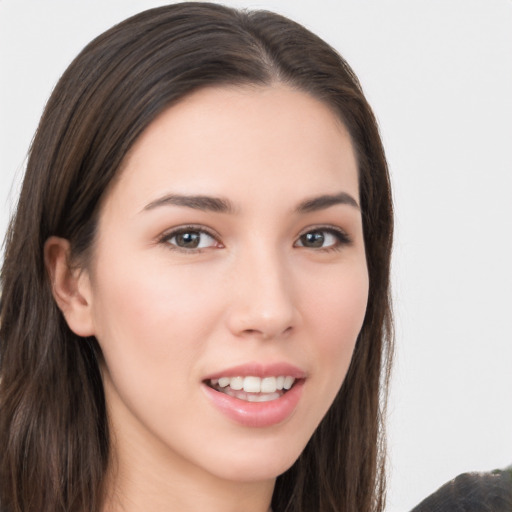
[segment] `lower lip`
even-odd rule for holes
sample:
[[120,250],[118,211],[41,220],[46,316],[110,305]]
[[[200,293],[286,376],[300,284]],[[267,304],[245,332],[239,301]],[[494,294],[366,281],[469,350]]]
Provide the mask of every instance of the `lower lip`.
[[304,380],[300,380],[295,383],[293,387],[279,398],[268,402],[249,402],[232,397],[224,393],[217,391],[205,384],[202,384],[206,394],[213,404],[218,409],[229,418],[239,424],[249,427],[268,427],[279,424],[291,416],[301,398]]

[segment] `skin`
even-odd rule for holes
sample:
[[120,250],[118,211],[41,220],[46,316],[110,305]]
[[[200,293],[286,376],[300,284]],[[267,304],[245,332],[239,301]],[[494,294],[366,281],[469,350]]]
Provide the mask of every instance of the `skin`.
[[[276,477],[292,465],[333,401],[345,377],[366,310],[368,281],[358,190],[357,164],[348,132],[327,106],[305,93],[280,85],[268,87],[209,88],[192,94],[160,115],[145,131],[126,158],[122,170],[104,197],[92,259],[80,272],[67,266],[68,241],[52,237],[46,244],[46,259],[54,283],[54,294],[72,330],[83,336],[96,335],[105,356],[102,371],[113,436],[114,457],[108,483],[110,492],[105,511],[267,511]],[[279,424],[261,428],[243,426],[222,414],[205,395],[203,380],[210,374],[251,361],[266,364],[284,361],[301,369],[306,375],[302,395],[293,413]],[[230,202],[230,212],[213,212],[158,200],[169,194],[212,196]],[[298,206],[311,198],[345,193],[355,200],[297,211]],[[178,247],[174,229],[192,225],[188,232],[200,237],[200,250]],[[305,243],[305,232],[325,237],[318,247]],[[342,242],[329,229],[342,230]]]

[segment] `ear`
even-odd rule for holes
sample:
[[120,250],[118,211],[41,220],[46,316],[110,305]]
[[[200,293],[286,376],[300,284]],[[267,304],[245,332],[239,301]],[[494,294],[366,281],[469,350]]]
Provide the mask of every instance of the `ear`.
[[50,278],[54,299],[62,312],[71,330],[76,334],[84,337],[94,335],[94,326],[92,310],[92,295],[89,275],[85,269],[73,267],[70,263],[70,245],[67,239],[52,236],[46,242],[44,248],[45,265]]

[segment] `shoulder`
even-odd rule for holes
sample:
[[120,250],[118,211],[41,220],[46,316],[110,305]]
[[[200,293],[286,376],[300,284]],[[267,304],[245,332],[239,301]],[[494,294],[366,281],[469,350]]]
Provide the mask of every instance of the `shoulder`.
[[512,465],[504,470],[498,470],[480,473],[475,472],[461,474],[441,487],[415,507],[411,512],[512,512]]

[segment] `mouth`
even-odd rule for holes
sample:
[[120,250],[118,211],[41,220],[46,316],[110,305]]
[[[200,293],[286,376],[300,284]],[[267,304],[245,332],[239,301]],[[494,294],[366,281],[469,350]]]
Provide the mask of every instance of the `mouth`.
[[293,416],[295,410],[303,394],[304,384],[308,377],[307,373],[296,366],[285,363],[264,364],[249,363],[222,370],[205,378],[202,383],[207,398],[216,409],[236,423],[245,427],[256,428],[262,428],[274,426],[281,424]]
[[231,377],[225,376],[206,380],[205,384],[216,391],[246,402],[268,402],[276,400],[280,398],[292,389],[300,379],[294,377],[289,375],[271,376],[262,377],[254,376],[235,376]]

